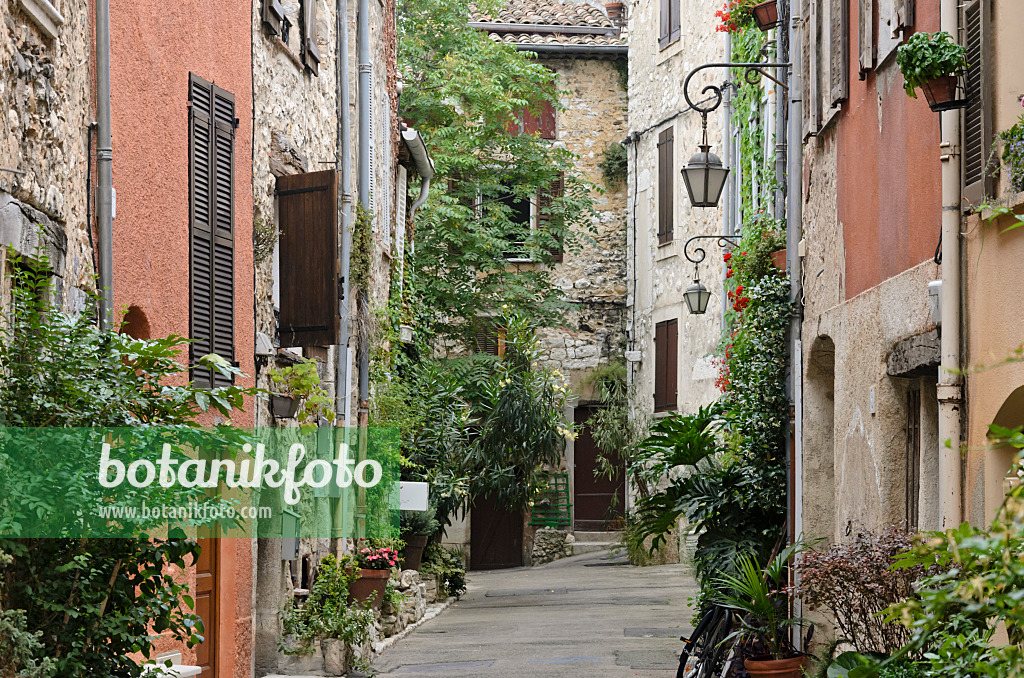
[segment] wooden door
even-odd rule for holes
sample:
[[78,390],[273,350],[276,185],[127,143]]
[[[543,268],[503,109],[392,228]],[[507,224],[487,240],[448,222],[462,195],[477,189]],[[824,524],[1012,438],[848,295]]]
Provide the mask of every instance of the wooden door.
[[610,479],[606,476],[595,477],[599,452],[593,440],[588,420],[597,410],[592,407],[576,407],[575,412],[575,420],[579,434],[574,446],[574,495],[573,499],[574,521],[574,529],[586,531],[600,531],[617,528],[616,519],[624,515],[625,503],[625,469],[621,459],[616,458],[616,463],[620,466],[615,479]]
[[196,561],[195,612],[203,619],[204,633],[204,642],[197,647],[197,663],[202,669],[201,678],[216,678],[217,636],[217,539],[204,538],[198,540],[202,550]]
[[522,512],[513,512],[489,499],[479,497],[474,500],[470,513],[471,544],[470,551],[470,567],[474,570],[482,570],[518,567],[523,565],[523,528],[524,518]]

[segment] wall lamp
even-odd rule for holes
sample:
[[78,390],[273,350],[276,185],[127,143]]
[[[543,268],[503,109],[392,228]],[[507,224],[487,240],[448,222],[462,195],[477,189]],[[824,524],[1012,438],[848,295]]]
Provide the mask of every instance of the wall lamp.
[[705,248],[696,246],[691,248],[691,244],[696,240],[707,239],[715,240],[719,248],[733,247],[739,244],[739,236],[717,235],[697,235],[688,239],[684,245],[683,252],[686,259],[694,264],[695,269],[693,282],[684,293],[683,297],[690,314],[698,315],[705,314],[711,294],[699,279],[699,265],[706,257]]

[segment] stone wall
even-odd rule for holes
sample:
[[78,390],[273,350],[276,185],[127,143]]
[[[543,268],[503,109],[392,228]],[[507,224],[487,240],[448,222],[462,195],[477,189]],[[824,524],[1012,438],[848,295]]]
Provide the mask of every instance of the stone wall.
[[57,302],[70,310],[82,310],[84,301],[83,289],[94,289],[92,254],[86,220],[86,186],[92,83],[88,66],[91,56],[90,4],[82,0],[65,0],[60,7],[65,22],[56,27],[56,37],[50,37],[25,11],[19,1],[0,2],[0,63],[5,65],[0,76],[0,232],[0,241],[27,256],[35,256],[37,248],[49,257],[55,280]]
[[[723,218],[722,209],[691,208],[678,171],[695,151],[700,138],[701,116],[687,108],[681,86],[690,69],[701,63],[727,60],[725,36],[714,31],[714,11],[722,5],[716,0],[680,0],[682,21],[680,40],[659,49],[659,4],[653,0],[638,0],[629,7],[630,56],[629,71],[629,126],[634,139],[629,156],[629,305],[627,311],[630,350],[638,353],[630,371],[637,390],[637,408],[642,412],[653,412],[655,352],[655,323],[678,319],[677,410],[688,412],[718,397],[712,356],[717,347],[722,325],[722,262],[719,249],[707,241],[708,259],[700,266],[700,278],[713,294],[705,316],[689,315],[681,295],[693,279],[694,266],[683,258],[683,244],[691,235],[721,233]],[[673,241],[658,244],[658,139],[661,132],[673,128]],[[722,154],[722,109],[708,118],[708,137],[716,153]],[[690,88],[697,93],[708,83],[720,83],[725,73],[706,70]]]

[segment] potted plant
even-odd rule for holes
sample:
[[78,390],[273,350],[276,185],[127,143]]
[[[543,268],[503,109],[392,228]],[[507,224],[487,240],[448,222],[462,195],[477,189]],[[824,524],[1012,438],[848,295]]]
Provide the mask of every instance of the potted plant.
[[777,0],[766,0],[768,1],[758,3],[751,8],[751,12],[753,19],[759,30],[763,31],[767,31],[779,24]]
[[300,425],[315,426],[319,417],[323,417],[330,422],[334,421],[333,404],[327,392],[322,388],[315,360],[302,360],[298,363],[282,368],[272,368],[269,374],[275,390],[271,392],[271,407],[273,415],[277,418],[298,418]]
[[783,550],[763,570],[751,555],[740,556],[737,563],[737,574],[726,574],[716,580],[715,586],[718,591],[715,600],[720,604],[742,612],[741,629],[733,635],[741,639],[757,641],[769,651],[767,655],[744,660],[744,667],[753,678],[801,678],[808,657],[797,651],[789,639],[789,629],[804,621],[790,616],[788,595],[782,587],[786,564],[793,555],[803,548],[799,542]]
[[379,547],[369,540],[358,539],[355,555],[358,567],[358,577],[350,584],[348,596],[350,602],[367,603],[374,609],[379,609],[383,600],[386,587],[392,568],[397,567],[399,562],[399,554],[395,549],[388,547]]
[[905,90],[910,98],[917,98],[915,90],[919,88],[923,91],[932,111],[942,111],[963,107],[967,100],[959,96],[960,80],[968,65],[966,61],[966,49],[955,42],[949,33],[941,31],[936,33],[916,33],[897,49],[896,62],[905,79]]
[[400,522],[402,538],[405,542],[405,546],[402,552],[403,568],[419,570],[423,552],[429,539],[440,528],[440,523],[436,520],[434,507],[430,506],[427,511],[401,511]]

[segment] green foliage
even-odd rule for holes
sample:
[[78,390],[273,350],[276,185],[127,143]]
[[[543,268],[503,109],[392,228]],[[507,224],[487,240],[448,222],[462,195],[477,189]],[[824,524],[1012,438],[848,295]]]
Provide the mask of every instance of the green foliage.
[[372,236],[373,214],[369,209],[360,202],[356,209],[356,218],[352,228],[349,273],[351,286],[363,290],[367,289],[370,274],[372,251]]
[[446,596],[460,597],[466,591],[465,566],[462,555],[457,551],[437,543],[429,543],[426,548],[423,555],[420,572],[424,574],[433,574],[441,576],[442,593]]
[[939,77],[957,75],[961,73],[967,68],[966,55],[966,48],[957,44],[949,33],[942,31],[933,34],[921,32],[911,35],[905,44],[899,46],[897,50],[896,62],[904,77],[905,92],[912,98],[916,98],[915,89],[921,87],[924,83]]
[[802,620],[789,616],[789,598],[777,589],[785,584],[786,563],[803,547],[798,543],[783,549],[763,570],[754,558],[748,555],[740,556],[737,565],[738,574],[725,574],[716,580],[715,587],[718,591],[714,598],[718,603],[738,610],[745,613],[741,620],[742,628],[738,633],[739,637],[755,639],[764,643],[773,659],[780,659],[794,655],[796,651],[789,639],[789,629],[800,624]]
[[343,556],[341,560],[332,555],[327,555],[320,563],[307,601],[301,606],[288,609],[283,618],[284,633],[295,637],[296,647],[281,645],[283,651],[290,654],[311,654],[314,641],[330,638],[339,639],[351,645],[361,645],[369,640],[374,621],[374,614],[372,610],[349,604],[347,600],[350,585],[359,576],[355,561],[349,556]]
[[[766,92],[759,82],[751,83],[747,81],[742,70],[733,70],[730,80],[738,85],[733,101],[733,124],[739,132],[740,142],[740,156],[744,161],[732,170],[739,173],[741,196],[741,215],[744,223],[751,221],[757,212],[763,208],[766,199],[774,188],[774,158],[770,153],[766,158],[764,122],[761,118],[761,106]],[[732,54],[734,62],[762,62],[761,52],[765,34],[757,30],[744,30],[732,36]]]
[[[45,260],[30,266],[13,256],[12,304],[0,331],[0,424],[7,426],[32,427],[59,433],[62,427],[145,427],[159,425],[189,433],[198,414],[212,409],[228,417],[259,390],[234,386],[203,390],[184,380],[180,357],[181,337],[140,341],[112,330],[100,331],[83,315],[69,315],[52,306]],[[183,569],[200,553],[198,542],[177,533],[168,539],[150,539],[140,529],[129,539],[62,538],[58,539],[0,538],[0,551],[14,558],[11,566],[0,568],[0,610],[24,610],[25,632],[38,636],[43,646],[33,659],[53,658],[57,675],[139,676],[140,668],[131,655],[150,658],[156,633],[192,645],[202,640],[201,620],[189,611],[193,605],[187,586],[174,580],[172,566]],[[2,497],[6,534],[23,509],[46,511],[46,496],[32,497],[34,492],[61,487],[69,505],[92,506],[98,499],[90,484],[71,477],[55,478],[53,468],[40,467],[36,476],[19,478],[20,495]],[[201,362],[226,375],[241,374],[218,356],[204,356]],[[99,446],[82,450],[96,460],[77,466],[99,468]],[[177,495],[182,504],[191,500],[187,491]]]
[[614,480],[618,478],[621,470],[633,457],[637,446],[647,433],[647,420],[645,415],[638,411],[633,413],[631,404],[635,395],[635,387],[627,384],[626,363],[621,360],[616,360],[591,371],[586,378],[586,383],[593,386],[601,407],[594,412],[588,422],[593,440],[598,450],[597,467],[594,475]]
[[628,92],[628,59],[622,58],[612,60],[612,65],[618,75],[618,82],[623,91]]
[[40,639],[42,635],[41,631],[29,633],[23,610],[0,610],[0,678],[52,678],[56,666],[51,658],[38,659],[43,653],[43,646]]
[[280,232],[273,221],[258,217],[254,220],[253,233],[254,261],[257,266],[266,261],[272,254],[277,243]]
[[389,579],[386,585],[384,595],[384,605],[388,607],[396,613],[400,613],[404,600],[404,596],[397,588],[393,580]]
[[1022,114],[1014,125],[998,134],[1003,143],[1002,160],[1007,167],[1009,174],[1009,182],[1012,189],[1016,191],[1024,191],[1024,114]]
[[274,367],[268,372],[271,380],[281,393],[300,399],[301,405],[295,416],[302,427],[315,427],[320,416],[331,422],[335,420],[334,404],[327,392],[321,385],[316,361],[304,359],[297,363],[283,368]]
[[440,523],[435,517],[435,510],[433,506],[429,506],[427,511],[401,511],[400,518],[401,532],[403,536],[433,536],[440,528]]
[[[400,69],[408,80],[402,98],[403,116],[412,122],[429,146],[437,173],[429,200],[417,215],[417,247],[410,261],[412,300],[423,310],[421,329],[470,345],[477,319],[503,304],[543,322],[555,322],[563,308],[561,291],[553,284],[549,268],[531,263],[509,265],[506,252],[523,250],[534,262],[551,263],[553,253],[575,245],[592,227],[592,187],[575,168],[576,156],[536,135],[521,134],[518,121],[525,110],[536,116],[546,104],[558,107],[559,94],[554,73],[511,45],[490,39],[486,33],[464,28],[470,11],[468,0],[411,0],[400,7],[398,24]],[[536,229],[513,220],[514,206],[536,201],[547,227]],[[549,200],[538,200],[562,176],[565,180],[564,193]],[[492,2],[476,6],[481,13],[495,8]]]
[[621,143],[616,141],[609,144],[604,152],[602,161],[598,165],[604,178],[605,186],[610,189],[623,185],[627,179],[628,169],[628,155],[626,147]]

